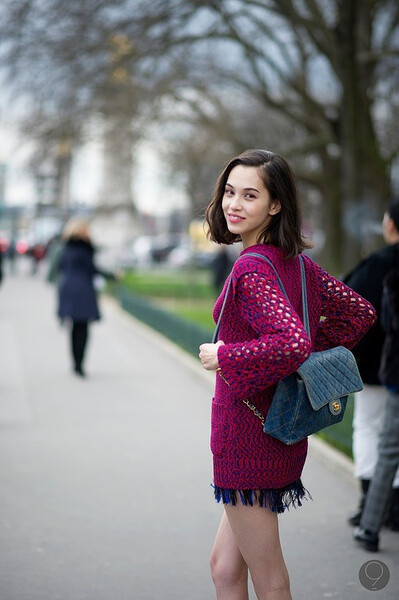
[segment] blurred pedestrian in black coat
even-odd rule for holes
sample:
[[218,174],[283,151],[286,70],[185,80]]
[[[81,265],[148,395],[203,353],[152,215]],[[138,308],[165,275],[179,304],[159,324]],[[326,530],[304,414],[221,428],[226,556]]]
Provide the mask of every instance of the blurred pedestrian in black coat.
[[384,291],[382,305],[381,322],[386,331],[386,335],[383,346],[379,376],[381,381],[386,387],[388,392],[384,415],[384,420],[378,450],[378,458],[373,477],[366,496],[359,527],[354,529],[354,538],[366,551],[379,551],[379,533],[384,522],[385,512],[391,495],[390,520],[390,527],[395,531],[399,531],[399,488],[392,488],[396,474],[399,468],[399,270],[397,268],[390,271],[384,279]]
[[226,246],[222,245],[218,249],[212,262],[213,284],[215,290],[218,296],[221,293],[224,283],[234,263],[230,258]]
[[0,284],[1,284],[3,276],[3,270],[2,266],[3,262],[3,253],[0,247]]
[[72,219],[66,226],[63,233],[64,245],[59,262],[60,277],[59,282],[59,298],[58,315],[61,320],[67,319],[71,321],[71,348],[75,373],[80,376],[84,376],[83,364],[88,337],[88,326],[90,322],[100,319],[100,313],[98,308],[97,297],[93,279],[98,274],[108,279],[116,279],[115,275],[102,271],[95,266],[94,259],[94,248],[90,239],[88,223],[80,219]]
[[[381,322],[381,307],[384,279],[391,270],[399,267],[399,197],[392,197],[389,202],[383,218],[383,234],[386,246],[373,253],[356,266],[344,280],[346,284],[369,301],[377,311],[378,319],[358,344],[352,350],[357,361],[364,385],[364,389],[355,395],[353,429],[353,449],[355,474],[360,480],[361,492],[359,505],[348,519],[351,525],[359,525],[370,482],[374,474],[378,457],[378,445],[384,421],[384,413],[387,400],[386,388],[380,382],[379,371],[384,342],[386,334]],[[390,525],[399,527],[399,468],[394,479],[394,493],[389,517]]]

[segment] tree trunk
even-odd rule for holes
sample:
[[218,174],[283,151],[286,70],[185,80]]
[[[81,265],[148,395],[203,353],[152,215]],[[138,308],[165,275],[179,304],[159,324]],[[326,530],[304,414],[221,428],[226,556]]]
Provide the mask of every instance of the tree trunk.
[[339,174],[340,162],[328,156],[327,152],[322,152],[323,183],[320,191],[323,199],[321,220],[325,235],[325,243],[320,256],[320,261],[323,267],[338,277],[343,274],[342,250],[344,234],[341,225],[343,208],[342,197],[340,189]]
[[373,67],[367,59],[371,45],[371,26],[373,15],[368,2],[361,0],[341,0],[340,5],[340,14],[336,32],[342,87],[342,102],[340,116],[339,143],[341,148],[340,191],[345,208],[342,214],[341,226],[344,232],[344,238],[340,253],[340,264],[346,270],[371,250],[374,244],[370,235],[371,225],[380,219],[383,205],[389,193],[389,184],[385,161],[381,158],[371,117],[371,101],[369,96],[373,75]]

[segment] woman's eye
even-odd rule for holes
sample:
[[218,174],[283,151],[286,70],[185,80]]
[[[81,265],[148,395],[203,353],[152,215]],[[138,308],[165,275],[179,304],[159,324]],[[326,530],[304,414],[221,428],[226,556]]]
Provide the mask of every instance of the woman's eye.
[[226,188],[225,191],[225,195],[232,195],[233,193],[234,192],[230,189]]

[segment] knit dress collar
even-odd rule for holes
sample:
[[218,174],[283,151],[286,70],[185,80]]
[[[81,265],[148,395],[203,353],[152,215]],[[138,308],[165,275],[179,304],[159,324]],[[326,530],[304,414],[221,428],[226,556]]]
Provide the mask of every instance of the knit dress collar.
[[285,249],[269,244],[260,243],[262,244],[253,245],[246,248],[241,251],[240,256],[250,253],[260,253],[264,254],[270,252],[274,254],[283,258],[285,254]]

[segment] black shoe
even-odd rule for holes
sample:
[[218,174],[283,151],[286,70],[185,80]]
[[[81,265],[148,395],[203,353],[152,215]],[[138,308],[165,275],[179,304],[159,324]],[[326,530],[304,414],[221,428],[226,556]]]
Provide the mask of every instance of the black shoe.
[[361,490],[361,494],[358,507],[348,518],[348,523],[352,526],[356,526],[360,525],[360,522],[365,501],[368,489],[370,485],[370,480],[360,479]]
[[364,529],[360,527],[356,527],[353,533],[353,537],[358,543],[360,545],[366,550],[372,552],[378,552],[379,548],[379,538],[378,534],[372,532]]
[[359,507],[358,509],[351,514],[348,518],[348,523],[352,526],[357,526],[360,524],[362,513],[362,508]]
[[74,372],[81,377],[86,377],[86,375],[81,366],[75,366],[74,371]]

